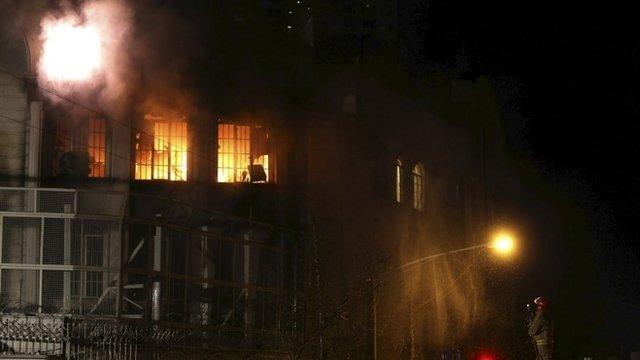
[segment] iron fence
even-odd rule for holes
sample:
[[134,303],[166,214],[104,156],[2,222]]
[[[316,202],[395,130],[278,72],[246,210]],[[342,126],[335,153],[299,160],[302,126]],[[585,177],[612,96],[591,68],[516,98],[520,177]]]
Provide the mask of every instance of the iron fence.
[[0,355],[45,356],[53,358],[85,360],[90,359],[210,359],[221,358],[228,359],[252,357],[258,359],[280,358],[284,355],[281,351],[265,348],[241,349],[228,347],[214,340],[216,336],[211,330],[207,330],[164,325],[155,325],[136,323],[128,323],[111,319],[89,318],[49,315],[2,314],[0,318]]

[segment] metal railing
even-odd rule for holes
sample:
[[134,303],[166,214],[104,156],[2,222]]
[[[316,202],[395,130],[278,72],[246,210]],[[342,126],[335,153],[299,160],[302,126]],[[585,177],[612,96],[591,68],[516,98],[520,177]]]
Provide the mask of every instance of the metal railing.
[[4,187],[0,187],[0,212],[6,215],[14,214],[24,216],[30,215],[68,217],[83,215],[103,216],[117,218],[123,218],[128,194],[124,192],[101,190],[86,190],[55,188]]

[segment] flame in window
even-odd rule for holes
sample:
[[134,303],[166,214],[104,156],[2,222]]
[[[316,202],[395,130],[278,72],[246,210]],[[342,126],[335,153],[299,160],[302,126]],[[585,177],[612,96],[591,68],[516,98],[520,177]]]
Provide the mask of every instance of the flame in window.
[[135,179],[144,180],[150,180],[155,179],[175,181],[186,181],[188,169],[187,158],[188,151],[187,134],[187,123],[184,121],[156,121],[153,125],[153,136],[140,133],[136,134],[136,150]]
[[[218,124],[218,161],[217,182],[247,182],[251,181],[248,170],[251,160],[251,127],[228,124]],[[253,164],[262,165],[267,176],[267,183],[269,180],[269,155],[264,154],[253,158]]]

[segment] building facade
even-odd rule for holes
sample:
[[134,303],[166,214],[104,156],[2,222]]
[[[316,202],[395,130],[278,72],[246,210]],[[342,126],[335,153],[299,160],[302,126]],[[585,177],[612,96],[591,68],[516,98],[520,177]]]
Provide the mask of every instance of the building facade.
[[[159,350],[197,356],[241,357],[250,354],[279,357],[389,358],[391,353],[413,358],[468,340],[454,329],[470,329],[478,320],[464,309],[480,305],[484,297],[480,271],[470,259],[388,276],[390,270],[419,257],[484,241],[487,231],[487,164],[500,164],[502,160],[489,155],[487,143],[500,143],[485,130],[496,127],[484,120],[500,111],[477,112],[478,106],[494,106],[485,80],[428,82],[443,93],[414,91],[388,79],[403,79],[385,67],[399,31],[395,3],[373,1],[362,8],[348,2],[341,8],[317,8],[298,3],[235,4],[212,9],[220,26],[212,37],[224,52],[197,76],[204,82],[215,80],[217,85],[198,89],[199,106],[181,106],[171,94],[156,94],[142,106],[126,103],[116,113],[98,103],[64,97],[39,84],[28,33],[3,28],[8,45],[1,57],[0,86],[0,178],[0,308],[3,323],[1,351],[9,353],[42,353],[89,357],[110,339],[106,347],[124,346],[143,357]],[[20,329],[35,327],[51,331],[39,337],[20,337]],[[271,29],[242,47],[236,44],[258,28]],[[135,89],[130,96],[144,98],[144,90]],[[471,283],[478,289],[467,293],[460,290]],[[264,49],[263,41],[278,49]]]

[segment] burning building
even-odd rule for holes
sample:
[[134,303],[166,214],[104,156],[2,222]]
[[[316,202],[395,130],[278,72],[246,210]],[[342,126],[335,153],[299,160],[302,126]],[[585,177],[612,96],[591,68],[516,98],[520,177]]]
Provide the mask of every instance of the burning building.
[[[368,35],[357,54],[330,52],[332,42],[354,43],[355,29],[346,17],[335,28],[330,23],[339,9],[270,2],[187,6],[174,3],[176,12],[215,23],[214,29],[198,24],[216,53],[176,62],[156,61],[167,55],[160,46],[168,37],[149,35],[142,24],[164,19],[165,11],[132,17],[136,10],[117,1],[89,2],[66,23],[63,16],[47,18],[44,35],[37,35],[38,27],[22,30],[2,21],[0,116],[0,235],[0,352],[62,354],[75,358],[108,351],[145,357],[160,352],[201,356],[312,356],[332,352],[337,356],[383,354],[398,351],[397,334],[421,331],[435,336],[423,314],[392,330],[385,317],[402,316],[373,307],[377,304],[407,304],[436,290],[437,283],[409,295],[380,290],[369,281],[386,268],[420,255],[460,244],[480,241],[486,224],[486,172],[494,163],[488,152],[487,117],[495,120],[495,109],[473,108],[490,87],[482,80],[435,83],[444,96],[431,106],[446,110],[441,118],[419,99],[412,100],[374,74],[397,35],[377,30],[398,24],[393,22],[376,23],[387,11],[374,1],[360,14]],[[115,28],[92,22],[98,11],[107,12],[106,19],[131,19],[110,41],[95,39]],[[112,55],[133,45],[140,49],[156,46],[154,55],[146,53],[123,60]],[[43,323],[37,337],[24,338],[19,332]],[[474,306],[481,300],[480,290],[464,299]],[[459,325],[473,322],[469,315],[455,313]],[[438,302],[442,314],[461,306]],[[68,64],[63,55],[84,50]],[[195,78],[187,87],[177,78]],[[339,316],[348,316],[350,321],[334,321]]]

